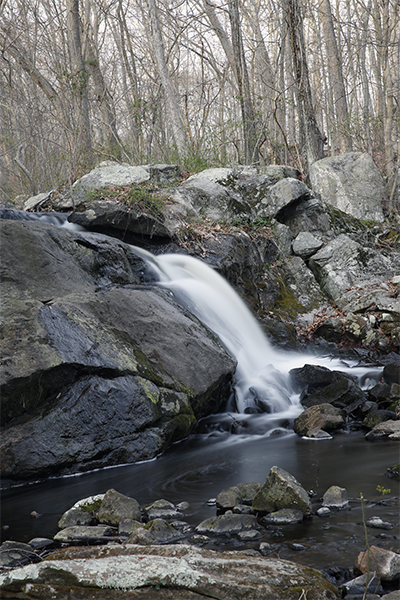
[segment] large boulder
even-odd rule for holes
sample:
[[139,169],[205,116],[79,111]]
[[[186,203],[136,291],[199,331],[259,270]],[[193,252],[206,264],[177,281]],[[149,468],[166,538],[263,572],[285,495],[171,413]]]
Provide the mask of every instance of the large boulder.
[[95,190],[109,187],[120,186],[142,183],[150,179],[150,173],[144,168],[140,166],[133,166],[125,164],[110,163],[105,163],[105,165],[97,167],[76,181],[72,187],[72,195],[75,208],[81,205],[87,199],[88,195]]
[[307,492],[293,476],[277,466],[273,466],[270,470],[268,475],[264,483],[255,497],[252,504],[252,508],[257,511],[264,512],[273,512],[288,508],[299,510],[304,514],[309,514],[311,511],[311,503]]
[[188,435],[199,417],[215,409],[228,393],[236,364],[209,331],[189,313],[174,303],[169,294],[159,288],[138,286],[144,267],[130,246],[103,236],[73,232],[34,222],[2,221],[1,226],[3,290],[3,348],[7,361],[1,375],[2,423],[7,426],[2,433],[2,477],[11,479],[41,476],[84,470],[154,457],[175,440]]
[[113,546],[94,548],[74,548],[61,550],[49,556],[38,565],[31,565],[0,575],[0,591],[18,596],[29,586],[30,594],[40,598],[65,597],[65,590],[73,588],[76,597],[87,599],[95,597],[99,600],[123,600],[129,596],[145,600],[156,598],[163,600],[200,600],[204,598],[231,598],[237,600],[298,600],[303,590],[309,600],[333,600],[339,597],[337,589],[319,572],[294,563],[276,558],[253,556],[238,552],[219,553],[186,545],[145,546],[141,545]]
[[375,572],[382,581],[387,582],[395,581],[400,579],[400,555],[390,550],[385,549],[372,545],[365,551],[360,553],[357,558],[354,567],[356,573],[360,573]]
[[233,218],[244,218],[249,220],[262,219],[273,217],[286,204],[293,200],[280,195],[276,198],[271,195],[271,190],[275,184],[288,177],[296,182],[299,175],[297,170],[291,167],[275,165],[261,167],[250,167],[238,166],[230,168],[211,168],[189,177],[173,194],[173,200],[182,206],[186,207],[187,216],[206,216],[212,220],[222,220],[227,221]]
[[384,220],[382,208],[382,204],[386,199],[385,189],[383,179],[378,169],[369,154],[353,152],[325,158],[314,163],[310,168],[310,179],[313,190],[320,195],[323,201],[359,219],[372,220],[380,222]]
[[328,432],[338,429],[344,425],[345,419],[342,413],[342,410],[335,407],[328,403],[322,403],[324,404],[315,405],[308,408],[295,419],[294,424],[294,432],[301,436],[308,436],[309,432],[315,429],[321,429]]
[[354,286],[368,283],[370,285],[392,278],[398,270],[400,257],[396,255],[391,257],[371,248],[362,246],[342,233],[336,238],[329,242],[309,259],[309,265],[322,289],[334,301],[339,300],[345,291]]

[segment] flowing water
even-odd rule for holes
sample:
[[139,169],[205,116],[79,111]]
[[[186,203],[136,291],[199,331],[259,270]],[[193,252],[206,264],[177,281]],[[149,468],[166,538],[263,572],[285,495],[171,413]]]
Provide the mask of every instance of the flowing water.
[[[370,536],[388,536],[377,538],[382,545],[394,546],[398,523],[398,507],[393,499],[382,503],[376,485],[393,488],[390,497],[398,493],[398,485],[384,477],[386,467],[398,462],[398,445],[394,442],[367,443],[362,432],[337,434],[330,440],[318,441],[301,439],[292,432],[292,421],[303,409],[290,386],[288,372],[293,368],[307,363],[318,364],[355,374],[364,389],[380,379],[381,369],[364,367],[327,358],[280,351],[272,347],[249,310],[227,282],[203,262],[184,255],[162,255],[156,257],[141,248],[133,248],[147,262],[161,286],[168,288],[178,302],[182,303],[213,331],[238,362],[234,384],[235,392],[226,411],[203,420],[196,434],[174,446],[161,457],[145,463],[109,468],[76,476],[54,479],[4,491],[2,501],[2,538],[26,541],[36,536],[51,536],[56,533],[59,516],[79,499],[115,488],[120,492],[136,498],[142,505],[162,497],[176,503],[186,500],[191,505],[184,518],[192,526],[215,513],[215,509],[206,502],[222,489],[244,481],[264,481],[271,466],[277,465],[294,475],[305,487],[316,492],[316,500],[332,485],[345,486],[352,501],[350,510],[342,511],[325,520],[314,516],[300,525],[273,528],[265,532],[261,541],[268,541],[279,555],[318,567],[332,564],[350,567],[356,555],[363,547],[364,531],[361,522],[360,493],[370,500],[366,516],[379,516],[394,523],[395,529],[386,532],[374,531]],[[301,543],[305,548],[300,555],[292,546],[293,541]],[[230,540],[226,547],[244,547],[234,540]],[[41,514],[39,518],[30,518],[32,510]],[[258,547],[258,543],[250,543],[245,547]]]

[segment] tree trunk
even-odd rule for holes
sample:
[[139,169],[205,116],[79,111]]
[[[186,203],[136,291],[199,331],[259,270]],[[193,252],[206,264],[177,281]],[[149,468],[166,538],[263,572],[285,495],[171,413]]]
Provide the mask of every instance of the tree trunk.
[[328,62],[328,69],[331,89],[333,94],[334,104],[334,113],[340,152],[347,152],[352,150],[352,143],[351,138],[348,132],[348,109],[341,62],[339,56],[338,48],[333,23],[331,8],[329,0],[320,0],[320,16],[323,28]]
[[156,65],[160,79],[164,94],[171,127],[174,140],[178,154],[182,157],[187,153],[187,147],[183,117],[179,107],[177,96],[168,70],[161,30],[156,0],[147,0],[149,9],[149,16],[151,28],[152,44]]
[[90,127],[88,96],[88,75],[86,69],[82,51],[81,32],[81,21],[79,11],[79,0],[67,0],[67,31],[72,73],[71,74],[71,81],[73,89],[74,109],[74,117],[77,124],[76,130],[77,138],[77,151],[79,156],[78,161],[91,164],[93,160],[92,141]]
[[308,178],[309,166],[324,156],[323,138],[317,124],[313,106],[304,39],[303,26],[303,22],[299,4],[299,0],[285,0],[286,15],[288,22],[288,27],[291,45],[296,88],[297,107],[299,122],[300,144],[300,151],[303,162],[303,171]]
[[228,5],[232,36],[232,45],[235,58],[236,75],[239,91],[242,116],[245,147],[245,163],[249,164],[254,162],[257,163],[259,159],[257,144],[257,134],[254,110],[251,96],[248,72],[246,64],[239,16],[238,0],[230,0]]

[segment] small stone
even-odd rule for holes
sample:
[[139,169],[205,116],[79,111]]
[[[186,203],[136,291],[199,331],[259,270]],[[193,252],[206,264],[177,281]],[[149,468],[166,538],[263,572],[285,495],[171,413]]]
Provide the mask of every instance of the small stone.
[[389,530],[393,528],[393,526],[391,523],[383,521],[380,517],[374,516],[370,518],[369,518],[366,523],[367,527],[381,529]]
[[211,498],[207,501],[207,505],[211,506],[215,506],[216,504],[216,498]]
[[183,512],[189,508],[190,506],[190,504],[186,501],[182,501],[176,505],[176,509],[182,512]]
[[346,489],[338,486],[331,486],[325,493],[323,497],[323,506],[328,508],[341,509],[347,508],[349,505],[347,493]]
[[51,539],[47,538],[36,537],[38,538],[34,538],[29,541],[29,546],[31,546],[33,550],[40,550],[53,544],[55,542]]
[[155,545],[158,543],[153,535],[143,527],[139,527],[130,535],[125,544],[151,545]]
[[35,510],[31,512],[30,515],[31,518],[38,518],[42,515]]
[[247,531],[243,531],[238,533],[238,538],[242,541],[251,541],[261,537],[261,535],[259,531],[255,530],[251,530]]
[[307,435],[303,436],[303,439],[307,439],[324,440],[332,439],[332,436],[328,433],[323,430],[318,428],[314,428],[307,432]]
[[290,547],[291,547],[292,550],[297,551],[302,551],[306,549],[307,548],[303,545],[298,543],[292,543]]
[[252,511],[251,507],[245,504],[241,504],[234,506],[232,512],[235,514],[250,514]]
[[320,517],[326,517],[331,515],[331,511],[327,506],[323,506],[316,511],[316,514]]
[[121,519],[118,525],[118,531],[119,535],[123,536],[127,536],[131,535],[134,531],[140,527],[143,527],[142,523],[138,521],[132,519],[124,518],[125,519]]
[[272,546],[270,544],[266,542],[262,542],[259,547],[259,549],[262,555],[265,556],[269,555],[273,550]]
[[172,503],[163,499],[155,501],[151,504],[146,506],[147,516],[149,520],[160,519],[173,519],[181,517],[181,511],[177,510],[176,506]]
[[149,531],[152,536],[157,542],[162,543],[171,542],[182,536],[181,535],[180,532],[175,529],[166,521],[162,519],[158,518],[151,521],[145,525],[145,530]]
[[232,509],[233,507],[242,503],[242,496],[237,486],[234,486],[227,489],[222,490],[217,496],[216,500],[216,504],[218,508],[225,510],[226,509]]
[[277,525],[292,524],[300,523],[303,519],[303,513],[301,510],[291,509],[283,509],[278,511],[270,513],[263,518],[263,523],[269,525],[273,524]]

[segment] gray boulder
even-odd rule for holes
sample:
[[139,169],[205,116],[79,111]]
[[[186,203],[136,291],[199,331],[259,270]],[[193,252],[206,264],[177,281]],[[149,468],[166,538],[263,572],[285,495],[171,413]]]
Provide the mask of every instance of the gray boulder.
[[348,507],[349,505],[348,497],[346,489],[338,486],[332,486],[323,494],[323,507],[326,507],[330,509],[343,509]]
[[168,294],[159,289],[138,285],[144,267],[130,246],[109,238],[73,232],[34,222],[2,221],[2,314],[7,325],[3,332],[3,350],[8,358],[7,368],[2,370],[1,418],[5,428],[2,433],[2,477],[7,478],[26,478],[84,470],[152,458],[175,440],[188,435],[199,417],[216,408],[226,396],[236,364],[209,331],[187,312],[173,302]]
[[58,529],[65,529],[69,527],[78,526],[94,525],[94,518],[92,513],[88,511],[85,511],[78,507],[70,509],[64,513],[58,522]]
[[339,299],[345,291],[356,285],[379,283],[384,279],[389,279],[395,274],[398,267],[399,256],[391,258],[371,248],[364,247],[342,234],[327,244],[309,259],[309,265],[324,293],[335,301]]
[[117,526],[121,520],[127,518],[140,521],[141,519],[141,514],[140,507],[137,501],[120,493],[113,489],[109,489],[103,497],[98,513],[98,518],[101,523]]
[[400,420],[388,420],[383,422],[376,424],[371,431],[366,434],[365,438],[370,441],[381,440],[386,438],[394,440],[400,440]]
[[377,547],[372,545],[369,549],[359,554],[354,565],[355,572],[363,574],[371,571],[371,569],[376,572],[377,576],[384,582],[389,582],[394,581],[400,578],[400,555],[392,551]]
[[223,515],[217,516],[209,518],[201,522],[195,529],[198,534],[215,534],[217,535],[222,534],[236,534],[242,531],[258,529],[259,527],[255,516],[247,514],[234,514],[230,511],[228,511]]
[[382,203],[387,199],[383,179],[376,165],[368,154],[352,152],[325,158],[314,163],[310,168],[310,177],[312,188],[321,197],[324,202],[332,205],[340,210],[360,219],[372,220],[380,222],[384,220],[382,208]]
[[340,428],[345,422],[341,409],[335,408],[331,404],[325,403],[318,405],[312,406],[303,411],[294,421],[294,432],[301,436],[308,436],[308,431],[315,429],[321,429],[325,431],[330,432]]
[[111,163],[105,163],[104,166],[100,166],[94,169],[76,181],[72,187],[72,196],[75,209],[79,206],[86,200],[89,193],[98,189],[116,186],[127,186],[133,184],[141,183],[149,180],[150,176],[149,172],[141,166],[133,166],[125,164]]
[[188,545],[171,545],[151,546],[120,545],[95,548],[76,548],[64,549],[37,565],[31,565],[0,575],[0,591],[20,595],[29,583],[31,589],[39,583],[42,598],[65,594],[65,585],[69,588],[73,585],[75,594],[81,596],[88,590],[100,600],[123,600],[129,593],[165,600],[182,600],[208,598],[233,598],[241,600],[297,600],[303,589],[309,600],[332,600],[339,597],[338,590],[319,572],[282,559],[259,556],[252,556],[239,552],[218,553]]
[[295,509],[300,511],[304,514],[309,514],[311,511],[311,503],[308,495],[306,491],[296,479],[290,474],[274,465],[270,470],[268,475],[264,483],[252,502],[252,508],[257,511],[264,512],[274,512],[283,509]]

